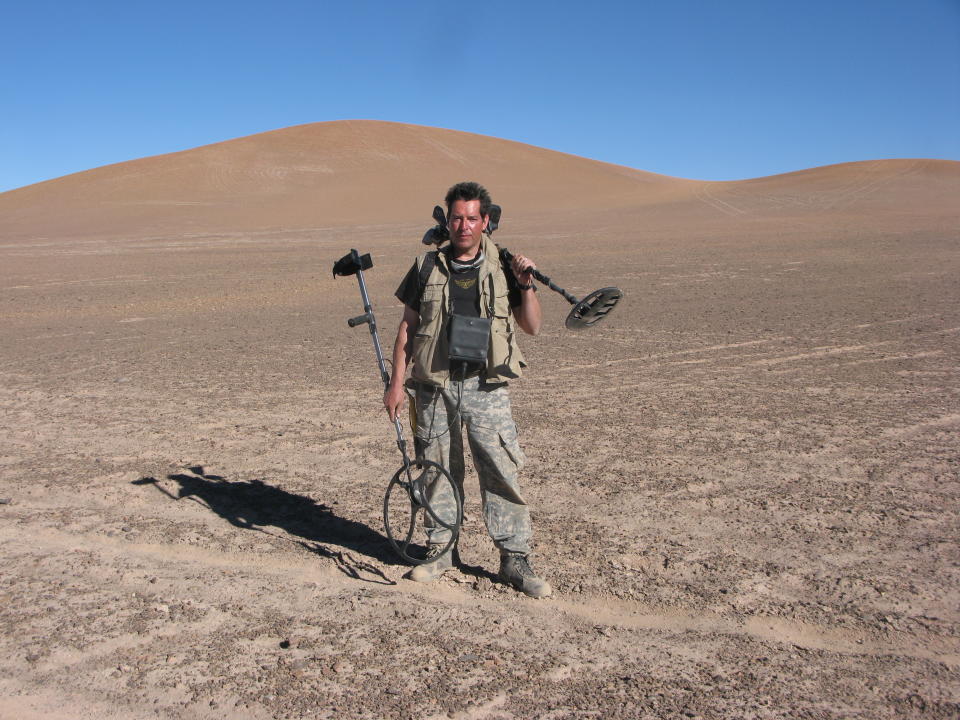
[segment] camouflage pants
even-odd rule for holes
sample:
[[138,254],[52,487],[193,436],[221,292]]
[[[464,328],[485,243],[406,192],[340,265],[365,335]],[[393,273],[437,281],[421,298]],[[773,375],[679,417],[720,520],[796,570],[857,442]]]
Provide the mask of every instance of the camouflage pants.
[[[519,491],[517,477],[524,461],[511,411],[509,394],[506,385],[485,385],[478,376],[461,381],[450,381],[448,388],[438,388],[420,383],[416,383],[417,431],[418,445],[425,459],[435,462],[446,468],[462,493],[465,467],[463,447],[462,428],[466,428],[468,441],[479,479],[484,520],[489,534],[501,552],[528,553],[532,533],[529,510]],[[430,502],[439,517],[451,524],[455,518],[455,501],[446,483],[440,484]],[[426,524],[429,544],[443,544],[449,540],[449,530],[433,526],[428,515]],[[460,408],[460,418],[456,417],[458,404]]]

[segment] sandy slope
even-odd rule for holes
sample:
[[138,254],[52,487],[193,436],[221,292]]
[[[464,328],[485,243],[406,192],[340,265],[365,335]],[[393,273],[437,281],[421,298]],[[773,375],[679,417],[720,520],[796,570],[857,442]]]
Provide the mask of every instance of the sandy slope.
[[[735,183],[701,183],[657,176],[477,136],[382,123],[332,123],[296,128],[83,173],[0,195],[0,434],[0,548],[0,718],[549,717],[954,718],[960,708],[960,566],[957,500],[960,489],[959,163],[914,160],[854,163]],[[416,252],[433,203],[472,165],[508,210],[499,241],[526,252],[575,294],[617,283],[628,297],[607,323],[584,335],[563,331],[564,300],[544,293],[547,329],[523,345],[532,367],[513,395],[528,463],[523,475],[539,538],[537,563],[558,589],[553,600],[529,601],[491,580],[496,557],[479,523],[476,492],[469,499],[461,569],[430,588],[408,583],[381,536],[378,498],[399,460],[382,412],[368,333],[344,323],[361,310],[354,281],[329,277],[331,262],[352,246],[375,255],[367,281],[387,335],[401,311],[390,294]]]
[[142,236],[167,233],[304,229],[420,221],[436,202],[437,188],[445,188],[467,176],[482,177],[497,188],[499,201],[534,212],[553,209],[556,203],[600,208],[635,204],[639,197],[657,198],[691,183],[478,135],[374,121],[352,121],[304,125],[171,154],[104,167],[0,194],[0,213],[9,237],[28,237],[36,233],[79,236],[96,234]]

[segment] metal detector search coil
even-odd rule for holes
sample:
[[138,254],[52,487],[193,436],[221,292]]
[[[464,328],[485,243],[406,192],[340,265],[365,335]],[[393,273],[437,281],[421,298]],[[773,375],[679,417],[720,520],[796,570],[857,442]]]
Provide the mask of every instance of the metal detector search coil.
[[[390,479],[384,496],[383,507],[384,526],[388,540],[401,558],[412,564],[422,564],[429,559],[412,552],[412,541],[420,519],[450,531],[450,539],[442,548],[442,555],[455,547],[463,519],[463,503],[461,491],[446,469],[436,463],[418,457],[412,461],[409,457],[401,423],[398,416],[394,421],[398,447],[403,459],[403,464]],[[348,325],[352,328],[365,323],[369,326],[378,365],[385,390],[390,381],[380,342],[373,308],[370,302],[362,272],[373,267],[369,253],[361,256],[355,248],[348,254],[335,262],[333,269],[334,277],[357,275],[365,314],[348,319]],[[452,517],[442,517],[431,505],[431,498],[444,495],[448,491],[454,499],[455,509]]]
[[608,287],[594,291],[577,303],[568,315],[565,324],[568,329],[577,330],[591,327],[603,319],[616,305],[623,296],[622,290],[615,287]]

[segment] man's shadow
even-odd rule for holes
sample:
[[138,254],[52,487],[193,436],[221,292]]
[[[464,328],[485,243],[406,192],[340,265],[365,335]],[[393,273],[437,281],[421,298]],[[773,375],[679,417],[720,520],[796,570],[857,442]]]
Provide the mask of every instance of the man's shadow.
[[153,485],[164,494],[175,500],[194,498],[236,527],[272,534],[263,528],[273,526],[302,539],[294,541],[316,554],[335,560],[340,571],[354,578],[368,580],[360,575],[361,571],[379,576],[381,584],[394,584],[375,565],[324,545],[332,545],[351,550],[387,565],[400,564],[386,537],[364,524],[340,517],[331,508],[308,497],[291,493],[258,480],[232,482],[221,476],[206,473],[202,466],[194,466],[181,473],[166,476],[181,485],[176,495],[163,488],[154,477],[145,477],[131,482],[135,485]]

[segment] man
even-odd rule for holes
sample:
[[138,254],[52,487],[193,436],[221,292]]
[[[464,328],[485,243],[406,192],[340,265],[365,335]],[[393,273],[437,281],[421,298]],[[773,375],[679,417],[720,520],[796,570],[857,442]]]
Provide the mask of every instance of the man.
[[[541,309],[532,280],[533,261],[517,254],[508,266],[502,261],[496,246],[484,233],[490,220],[491,199],[487,191],[475,182],[455,184],[446,195],[449,245],[418,258],[395,293],[405,306],[393,351],[393,373],[383,401],[392,421],[403,401],[406,370],[412,360],[412,386],[415,393],[418,440],[425,458],[444,466],[461,489],[465,473],[461,427],[465,427],[479,478],[485,525],[501,555],[499,577],[533,598],[551,594],[550,584],[536,575],[529,563],[532,530],[528,506],[519,491],[517,476],[524,460],[511,412],[507,381],[519,377],[525,362],[516,341],[516,326],[534,336],[542,325]],[[449,359],[449,324],[451,314],[491,320],[486,362],[467,364]],[[433,582],[453,567],[451,553],[440,554],[450,537],[448,530],[427,521],[429,560],[410,571],[409,578],[419,582]],[[439,514],[455,512],[453,498],[435,497],[430,504]]]

